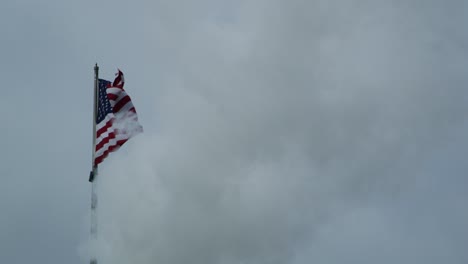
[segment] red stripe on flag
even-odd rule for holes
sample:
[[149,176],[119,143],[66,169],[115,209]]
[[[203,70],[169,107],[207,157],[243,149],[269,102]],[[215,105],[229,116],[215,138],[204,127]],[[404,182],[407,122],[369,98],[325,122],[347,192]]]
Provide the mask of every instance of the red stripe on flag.
[[116,134],[114,132],[111,132],[110,134],[109,132],[109,136],[100,141],[96,146],[96,151],[97,151],[102,148],[105,144],[110,143],[108,142],[112,139],[115,139],[116,138]]
[[118,95],[111,93],[107,93],[107,96],[109,100],[111,100],[115,101],[118,97]]
[[124,106],[129,102],[131,101],[129,96],[127,95],[122,98],[122,99],[117,102],[113,108],[114,113],[115,113],[119,112],[122,108]]
[[96,157],[94,162],[96,166],[97,165],[103,161],[109,154],[110,153],[117,150],[119,148],[127,141],[128,141],[128,139],[125,139],[117,141],[116,145],[113,145],[109,146],[109,148],[100,155]]
[[96,133],[96,138],[99,138],[103,133],[107,132],[108,129],[112,127],[113,123],[113,119],[109,120],[106,124],[106,125],[99,129]]

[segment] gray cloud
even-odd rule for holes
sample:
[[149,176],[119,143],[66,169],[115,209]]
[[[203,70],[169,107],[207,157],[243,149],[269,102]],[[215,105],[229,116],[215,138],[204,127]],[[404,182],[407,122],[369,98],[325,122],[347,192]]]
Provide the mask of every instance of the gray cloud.
[[[103,170],[101,190],[101,227],[100,256],[104,263],[250,263],[371,262],[436,263],[445,258],[460,264],[466,257],[461,248],[453,245],[464,242],[454,235],[444,220],[421,224],[425,217],[404,211],[420,208],[430,217],[435,213],[428,209],[433,203],[430,191],[418,189],[419,181],[434,179],[443,186],[444,172],[434,172],[435,165],[427,165],[433,154],[449,143],[455,131],[463,128],[466,97],[462,58],[466,52],[459,41],[459,31],[451,32],[436,25],[460,6],[412,6],[396,2],[369,3],[365,1],[345,2],[267,2],[243,3],[236,16],[241,20],[227,22],[198,18],[198,9],[182,21],[183,29],[178,36],[185,41],[176,45],[170,74],[163,76],[159,97],[154,99],[156,130],[133,140],[126,153],[112,158]],[[462,17],[453,17],[447,26],[463,22]],[[170,31],[170,22],[159,30]],[[444,192],[429,183],[430,190]],[[438,237],[437,242],[428,242],[429,237]],[[358,254],[359,250],[372,251],[367,254]],[[442,203],[451,203],[453,198],[447,198]],[[417,204],[418,195],[425,198]],[[445,210],[443,204],[434,210]]]
[[[0,195],[0,263],[80,263],[87,261],[90,247],[99,251],[100,263],[380,263],[466,263],[466,214],[463,209],[465,179],[467,91],[466,64],[466,4],[462,1],[351,1],[197,1],[78,2],[73,4],[52,1],[40,2],[5,3],[0,12],[2,45],[0,66],[3,85],[0,108],[4,114],[0,118],[4,125],[0,145],[6,150],[2,156]],[[126,73],[127,86],[145,130],[108,159],[100,169],[100,239],[95,246],[88,242],[89,185],[86,176],[89,167],[92,65],[99,61],[103,78],[111,78],[117,66]]]

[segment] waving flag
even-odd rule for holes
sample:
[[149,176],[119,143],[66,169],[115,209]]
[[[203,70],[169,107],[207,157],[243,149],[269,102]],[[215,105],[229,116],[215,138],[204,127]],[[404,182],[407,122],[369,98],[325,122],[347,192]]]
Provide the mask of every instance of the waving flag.
[[137,114],[130,98],[124,89],[124,74],[119,70],[113,83],[106,80],[99,79],[98,84],[98,92],[96,121],[96,138],[94,166],[96,166],[100,163],[107,157],[109,153],[115,151],[133,136],[143,131],[142,126],[139,124]]

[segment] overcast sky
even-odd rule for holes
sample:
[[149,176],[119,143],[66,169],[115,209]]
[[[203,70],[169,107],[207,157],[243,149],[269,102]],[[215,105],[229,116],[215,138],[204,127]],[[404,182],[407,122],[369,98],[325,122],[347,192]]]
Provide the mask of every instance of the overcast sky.
[[[0,141],[0,263],[86,263],[94,251],[101,264],[139,263],[180,264],[262,264],[357,263],[468,264],[468,177],[468,30],[468,1],[458,0],[437,1],[355,0],[152,1],[113,1],[5,0],[0,9],[1,136]],[[145,132],[130,140],[122,149],[112,155],[100,166],[99,191],[99,240],[95,243],[89,242],[90,186],[87,180],[91,162],[93,67],[96,62],[101,66],[100,78],[112,79],[118,66],[126,75],[126,89],[133,100]]]

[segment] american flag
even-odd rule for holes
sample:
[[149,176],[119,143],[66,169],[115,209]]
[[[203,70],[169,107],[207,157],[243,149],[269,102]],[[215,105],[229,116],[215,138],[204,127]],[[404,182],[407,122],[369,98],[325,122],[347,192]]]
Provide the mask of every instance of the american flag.
[[142,127],[139,123],[135,108],[132,103],[131,99],[123,88],[124,84],[124,74],[119,70],[117,76],[113,82],[101,79],[98,80],[98,97],[96,123],[96,140],[94,166],[96,166],[100,163],[107,157],[109,153],[115,151],[133,136],[143,131]]

